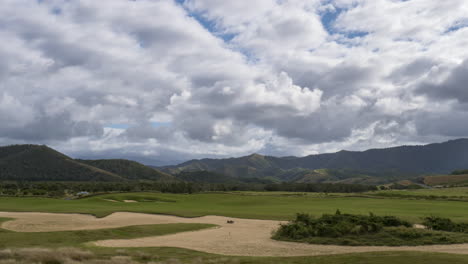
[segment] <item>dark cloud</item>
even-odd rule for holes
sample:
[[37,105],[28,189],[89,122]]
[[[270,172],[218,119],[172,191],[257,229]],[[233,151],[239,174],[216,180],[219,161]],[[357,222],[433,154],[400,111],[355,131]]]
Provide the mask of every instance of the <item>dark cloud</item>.
[[465,61],[453,69],[449,75],[445,80],[440,83],[430,83],[424,82],[417,90],[417,92],[427,95],[435,99],[453,99],[463,103],[468,103],[468,60]]
[[84,137],[97,138],[103,135],[103,128],[100,124],[84,121],[72,121],[69,113],[64,113],[56,116],[42,116],[29,123],[24,126],[0,129],[0,135],[16,140],[19,139],[21,140],[42,142],[47,141],[63,141],[75,137]]
[[420,77],[430,71],[431,67],[437,65],[437,62],[432,59],[428,58],[420,58],[406,65],[404,65],[398,68],[391,73],[388,78],[393,82],[397,84],[402,84]]
[[415,126],[419,134],[423,136],[432,135],[438,135],[457,138],[464,137],[468,136],[468,126],[466,125],[468,118],[468,112],[454,111],[448,112],[421,112],[417,114],[414,118]]

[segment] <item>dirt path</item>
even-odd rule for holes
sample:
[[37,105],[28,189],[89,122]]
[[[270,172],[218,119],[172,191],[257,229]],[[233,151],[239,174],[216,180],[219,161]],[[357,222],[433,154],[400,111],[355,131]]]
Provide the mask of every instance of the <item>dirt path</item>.
[[[203,223],[216,224],[220,228],[207,229],[198,231],[186,232],[163,236],[132,239],[106,240],[94,242],[95,245],[107,247],[177,247],[218,254],[245,256],[290,256],[323,255],[364,252],[387,251],[420,251],[468,254],[468,244],[408,247],[360,247],[317,245],[275,241],[270,239],[271,233],[278,225],[278,221],[244,219],[231,218],[216,216],[208,216],[196,218],[184,218],[172,216],[131,213],[115,213],[107,217],[99,219],[89,215],[73,214],[25,213],[8,213],[0,212],[0,217],[7,217],[17,219],[2,224],[2,228],[15,231],[26,232],[73,230],[112,228],[132,225],[178,223]],[[234,220],[234,224],[228,224],[226,220]]]

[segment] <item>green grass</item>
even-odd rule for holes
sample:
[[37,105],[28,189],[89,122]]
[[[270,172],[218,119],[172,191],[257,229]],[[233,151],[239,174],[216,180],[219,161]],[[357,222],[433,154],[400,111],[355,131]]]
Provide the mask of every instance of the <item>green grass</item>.
[[392,196],[390,195],[409,196],[419,196],[423,197],[428,196],[444,197],[461,198],[468,198],[468,187],[456,187],[452,188],[428,189],[406,190],[389,190],[367,193],[373,195],[387,195]]
[[[44,247],[51,248],[64,247],[73,247],[80,246],[84,243],[93,241],[109,239],[128,239],[149,236],[157,236],[171,234],[181,232],[198,230],[213,227],[216,225],[204,224],[160,224],[158,225],[153,225],[131,226],[119,228],[91,230],[70,231],[52,232],[15,232],[3,229],[0,229],[0,248]],[[0,221],[5,221],[5,219],[0,219]]]
[[[30,198],[8,197],[0,198],[0,211],[29,211],[67,213],[85,213],[102,217],[118,211],[168,214],[189,217],[208,215],[219,215],[244,218],[289,220],[293,219],[298,212],[309,213],[315,216],[319,216],[324,213],[334,213],[336,209],[341,209],[343,213],[358,214],[366,214],[372,212],[378,215],[394,215],[415,222],[420,222],[422,218],[430,215],[446,217],[458,221],[468,222],[468,202],[454,201],[414,199],[393,199],[337,196],[328,198],[307,195],[303,196],[273,195],[248,195],[213,193],[190,194],[134,193],[114,194],[97,196],[78,200],[68,200],[44,198]],[[127,200],[137,200],[149,202],[128,203],[104,201],[104,199]]]
[[[455,220],[468,222],[468,202],[440,200],[349,197],[339,195],[276,193],[205,193],[188,195],[181,194],[142,193],[110,194],[75,200],[68,200],[41,198],[0,197],[0,211],[25,211],[71,213],[87,213],[102,217],[114,212],[121,211],[168,214],[191,217],[206,215],[221,215],[233,217],[288,220],[293,219],[298,212],[309,213],[316,216],[326,213],[333,213],[339,208],[343,212],[357,214],[365,214],[372,212],[378,215],[394,215],[412,221],[419,222],[423,216],[434,215],[451,218]],[[85,247],[103,258],[118,255],[128,255],[138,260],[140,255],[146,255],[145,260],[166,262],[176,257],[182,263],[254,263],[267,264],[274,263],[317,264],[321,263],[338,264],[388,264],[392,263],[407,264],[468,263],[468,255],[443,254],[423,252],[387,252],[352,254],[327,256],[278,258],[270,257],[228,257],[175,248],[133,248],[123,249],[92,247]],[[208,227],[205,225],[176,225],[137,226],[103,230],[30,233],[17,233],[0,229],[0,247],[24,247],[37,246],[54,248],[68,246],[84,247],[85,242],[110,238],[130,238],[154,235],[160,235]],[[137,203],[110,202],[103,199],[141,201]]]

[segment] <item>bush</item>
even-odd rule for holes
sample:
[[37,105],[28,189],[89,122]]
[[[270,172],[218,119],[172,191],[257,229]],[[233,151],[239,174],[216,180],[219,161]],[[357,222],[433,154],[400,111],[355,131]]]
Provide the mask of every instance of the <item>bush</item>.
[[296,219],[287,224],[281,225],[275,235],[275,236],[288,238],[297,240],[312,237],[329,237],[334,238],[346,235],[356,235],[374,233],[381,231],[385,227],[396,227],[400,226],[411,227],[411,223],[392,216],[377,216],[371,213],[369,216],[362,215],[342,214],[339,210],[334,214],[325,214],[316,220],[308,214],[297,214]]
[[434,230],[453,232],[457,232],[468,233],[468,224],[466,223],[454,223],[451,219],[447,218],[443,218],[434,216],[432,216],[424,218],[423,226],[424,225],[428,228]]

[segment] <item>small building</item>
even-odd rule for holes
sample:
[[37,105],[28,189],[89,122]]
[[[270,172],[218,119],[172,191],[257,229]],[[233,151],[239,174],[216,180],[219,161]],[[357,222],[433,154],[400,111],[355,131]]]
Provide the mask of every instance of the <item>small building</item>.
[[82,191],[77,193],[76,192],[76,196],[86,196],[90,194],[90,193],[86,191]]

